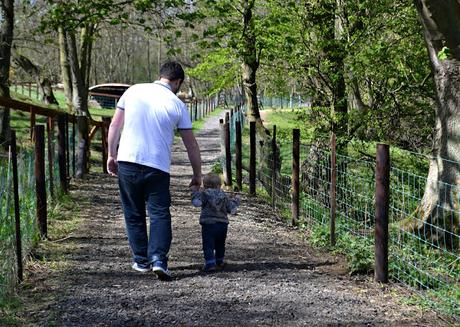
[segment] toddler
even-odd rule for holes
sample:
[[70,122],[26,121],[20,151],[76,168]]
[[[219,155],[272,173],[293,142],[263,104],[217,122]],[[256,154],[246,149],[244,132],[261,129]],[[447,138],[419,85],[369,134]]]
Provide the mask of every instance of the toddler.
[[203,181],[204,189],[199,191],[192,191],[192,204],[196,207],[201,207],[200,222],[202,229],[202,243],[205,262],[203,270],[209,272],[224,268],[225,243],[227,234],[228,224],[229,223],[227,213],[236,214],[236,210],[240,202],[240,197],[231,198],[225,192],[221,190],[221,180],[219,176],[215,174],[210,173],[204,176]]

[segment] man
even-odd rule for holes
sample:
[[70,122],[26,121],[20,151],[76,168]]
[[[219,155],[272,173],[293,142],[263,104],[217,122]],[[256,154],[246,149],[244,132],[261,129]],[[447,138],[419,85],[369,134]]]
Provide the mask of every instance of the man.
[[[167,62],[160,68],[160,79],[153,83],[137,84],[130,87],[120,99],[109,129],[107,171],[114,176],[118,176],[120,193],[125,219],[126,229],[134,260],[132,268],[141,272],[154,271],[160,280],[169,280],[171,275],[167,267],[168,254],[172,238],[170,207],[170,179],[171,147],[173,142],[175,129],[178,129],[187,151],[193,170],[193,177],[189,187],[198,188],[201,184],[201,161],[199,148],[192,131],[192,125],[185,105],[176,95],[184,79],[184,71],[178,62]],[[145,207],[146,203],[150,222],[150,236],[147,235]],[[119,146],[117,155],[117,145],[120,138]]]

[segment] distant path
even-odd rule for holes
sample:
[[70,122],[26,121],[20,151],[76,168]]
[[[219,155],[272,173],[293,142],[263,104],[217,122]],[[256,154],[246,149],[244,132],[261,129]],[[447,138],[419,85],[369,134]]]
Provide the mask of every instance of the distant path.
[[[183,144],[175,144],[172,171],[172,190],[173,242],[170,257],[170,268],[175,276],[172,282],[159,282],[152,273],[140,274],[131,269],[131,258],[125,232],[116,179],[100,174],[92,174],[90,179],[80,183],[71,195],[80,202],[81,227],[67,239],[48,247],[43,255],[50,261],[56,260],[56,267],[45,271],[39,267],[32,267],[32,278],[38,285],[29,293],[35,304],[26,314],[38,326],[440,326],[434,315],[398,303],[394,296],[400,289],[383,289],[371,282],[371,277],[352,278],[348,276],[343,260],[308,245],[299,232],[291,229],[274,217],[271,208],[259,200],[244,198],[238,216],[231,217],[227,252],[228,270],[206,276],[198,270],[202,265],[200,230],[198,222],[199,211],[191,206],[187,186],[192,173]],[[209,169],[219,155],[219,142],[218,117],[212,117],[197,136],[201,147],[205,173]]]

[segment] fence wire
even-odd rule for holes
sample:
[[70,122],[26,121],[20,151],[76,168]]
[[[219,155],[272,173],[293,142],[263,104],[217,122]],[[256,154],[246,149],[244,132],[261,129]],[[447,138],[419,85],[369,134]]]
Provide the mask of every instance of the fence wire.
[[[460,241],[459,237],[460,197],[459,186],[436,182],[427,189],[427,177],[418,176],[394,164],[390,169],[389,252],[389,266],[390,278],[414,290],[417,295],[437,309],[456,315],[460,315]],[[362,256],[358,260],[369,269],[373,269],[374,257],[375,189],[375,159],[351,151],[336,155],[336,233],[339,246],[354,244],[358,248],[348,256]],[[331,188],[331,153],[329,147],[301,144],[300,195],[301,205],[299,223],[307,229],[313,232],[321,230],[328,236],[330,232]],[[292,140],[278,140],[277,144],[282,162],[277,161],[276,175],[272,172],[274,154],[263,158],[261,163],[259,155],[257,165],[258,192],[262,191],[269,196],[276,212],[290,218],[291,210]],[[249,169],[249,142],[247,136],[243,141],[243,170]],[[235,171],[234,150],[235,118],[231,120],[232,170]],[[423,196],[431,188],[436,190],[437,200],[433,203]],[[225,172],[225,152],[222,152],[221,164]],[[247,172],[243,172],[243,182],[248,184]],[[354,267],[357,272],[361,267]]]
[[[16,234],[15,225],[14,200],[13,177],[12,169],[11,152],[0,153],[0,298],[6,297],[12,294],[17,284]],[[25,145],[21,145],[17,157],[19,203],[22,252],[22,257],[24,261],[39,238],[36,216],[35,153]],[[48,142],[45,142],[45,176],[47,188],[47,200],[49,203],[58,197],[62,192],[60,181],[59,162],[57,140],[57,134],[55,130],[52,139],[52,176],[49,175],[50,169]],[[69,132],[69,144],[70,158],[73,158],[73,140]],[[53,185],[53,194],[51,194],[51,181]]]
[[[17,276],[15,230],[14,201],[13,180],[11,157],[11,153],[8,153],[8,159],[0,160],[0,297],[6,296],[12,293],[17,282]],[[34,160],[32,152],[22,151],[18,156],[18,183],[20,198],[21,231],[22,251],[23,259],[33,246],[37,229],[35,217],[35,194],[34,171]]]

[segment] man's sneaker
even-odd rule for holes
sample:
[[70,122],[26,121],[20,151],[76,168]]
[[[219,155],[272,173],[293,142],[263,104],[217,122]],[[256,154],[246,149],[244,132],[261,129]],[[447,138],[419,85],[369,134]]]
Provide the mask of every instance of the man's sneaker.
[[224,270],[224,269],[226,265],[226,263],[224,262],[217,262],[216,265],[216,269],[220,271]]
[[216,269],[216,264],[212,263],[210,264],[205,264],[203,267],[203,271],[206,272],[214,272]]
[[162,261],[155,261],[153,265],[152,271],[157,275],[158,279],[165,281],[171,280],[171,274],[169,270],[167,268],[167,264]]
[[146,273],[144,272],[149,272],[151,270],[150,266],[144,267],[139,265],[138,263],[134,262],[132,266],[133,269],[139,272]]

